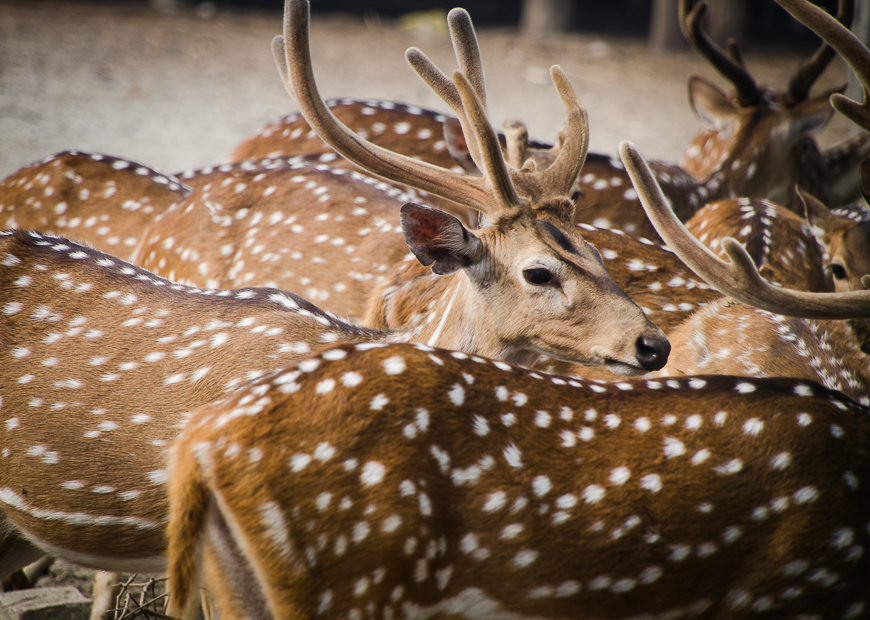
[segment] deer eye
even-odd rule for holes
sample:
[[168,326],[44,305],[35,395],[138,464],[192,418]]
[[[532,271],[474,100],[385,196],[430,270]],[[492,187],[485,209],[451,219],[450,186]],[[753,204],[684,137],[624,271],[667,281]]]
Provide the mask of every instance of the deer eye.
[[829,265],[829,269],[831,273],[836,280],[843,280],[847,278],[846,270],[842,265],[836,264]]
[[550,283],[552,278],[551,272],[549,270],[542,268],[534,268],[530,269],[523,270],[523,275],[527,282],[534,285],[544,285]]

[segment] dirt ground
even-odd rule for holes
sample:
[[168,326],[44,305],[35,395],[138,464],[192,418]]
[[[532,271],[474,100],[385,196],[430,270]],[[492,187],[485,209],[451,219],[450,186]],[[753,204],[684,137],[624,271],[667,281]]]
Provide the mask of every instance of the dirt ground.
[[[142,6],[0,0],[0,178],[35,160],[69,148],[122,156],[169,173],[224,162],[236,144],[271,118],[296,110],[278,77],[270,51],[270,39],[282,30],[279,13],[219,13],[207,20],[188,14],[161,17]],[[550,141],[563,121],[561,105],[549,81],[547,67],[561,64],[590,112],[591,150],[614,154],[621,140],[633,140],[646,156],[676,161],[700,124],[687,105],[686,77],[698,73],[722,82],[709,66],[691,52],[651,54],[644,41],[575,34],[554,39],[545,46],[526,43],[512,29],[482,29],[478,31],[486,71],[490,118],[498,124],[511,117],[526,120],[532,136]],[[447,34],[426,26],[402,31],[392,25],[340,16],[315,16],[312,28],[313,59],[322,95],[329,97],[385,98],[443,110],[447,107],[418,80],[402,58],[405,48],[417,45],[446,70],[455,67]],[[782,85],[802,57],[795,52],[769,49],[748,53],[747,62],[760,83]],[[46,583],[73,583],[89,594],[89,574],[59,563]],[[821,134],[821,142],[828,146],[844,139],[851,128],[840,118]],[[843,66],[836,61],[820,83],[829,86],[846,81]]]
[[[68,148],[127,157],[168,173],[224,162],[237,142],[271,119],[296,109],[278,77],[270,51],[270,39],[281,31],[280,13],[218,13],[208,20],[189,14],[161,17],[142,5],[127,5],[0,0],[0,179],[28,163]],[[561,105],[549,80],[547,67],[561,64],[589,111],[592,150],[614,154],[620,140],[633,140],[647,157],[677,160],[700,123],[687,105],[686,78],[695,72],[724,82],[692,52],[653,54],[642,39],[616,39],[587,34],[563,35],[543,46],[521,41],[513,29],[480,29],[479,34],[487,80],[489,113],[496,125],[511,117],[525,120],[533,137],[550,141],[563,121]],[[399,30],[392,24],[337,15],[314,17],[312,31],[314,69],[324,97],[386,98],[446,110],[446,106],[415,76],[402,57],[407,46],[418,46],[448,71],[454,67],[448,36],[427,24],[412,30]],[[747,62],[760,82],[782,86],[802,56],[794,51],[765,49],[748,54]],[[837,118],[820,138],[825,145],[835,143],[845,137],[849,124]],[[845,82],[843,66],[837,63],[824,75],[822,86]]]

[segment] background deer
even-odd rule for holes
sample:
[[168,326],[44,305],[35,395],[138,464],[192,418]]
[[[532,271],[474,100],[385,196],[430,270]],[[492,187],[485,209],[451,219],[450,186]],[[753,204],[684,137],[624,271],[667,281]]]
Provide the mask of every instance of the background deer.
[[[727,257],[721,241],[727,237],[732,237],[743,245],[766,280],[788,288],[819,292],[832,290],[823,266],[825,249],[818,243],[807,221],[784,208],[767,201],[751,199],[712,202],[698,211],[685,225],[688,231],[723,259]],[[815,199],[799,190],[799,194],[803,200],[810,201]]]
[[242,383],[335,341],[367,342],[387,335],[346,324],[295,295],[272,289],[205,290],[174,284],[129,263],[63,239],[34,232],[6,231],[0,234],[0,343],[0,414],[3,469],[0,473],[0,510],[3,522],[0,561],[0,575],[5,575],[43,552],[107,570],[159,571],[164,563],[162,520],[166,513],[163,468],[164,451],[178,433],[185,411],[215,398]]
[[163,174],[140,164],[111,156],[70,151],[66,151],[25,167],[5,179],[0,185],[0,228],[38,229],[44,232],[75,238],[101,250],[127,258],[133,253],[140,242],[144,229],[153,222],[156,216],[190,194],[191,190],[175,177]]
[[[866,319],[841,321],[829,321],[801,318],[803,300],[784,297],[766,306],[767,312],[732,302],[720,302],[711,304],[674,332],[675,352],[663,374],[691,374],[702,372],[757,376],[794,376],[818,381],[861,402],[868,402],[870,367],[866,353],[870,348],[870,331]],[[801,195],[806,204],[807,218],[826,250],[824,259],[834,287],[842,292],[864,290],[857,272],[865,266],[869,247],[863,233],[863,226],[848,218],[835,217],[813,196]],[[817,11],[807,12],[806,5],[787,3],[789,9],[835,46],[837,41],[848,41],[851,35],[831,18]],[[671,220],[664,223],[673,237],[683,237],[682,252],[696,254],[698,261],[705,260],[687,232]],[[855,42],[845,56],[857,65],[870,66],[870,52]],[[855,119],[866,126],[866,114]],[[655,196],[642,198],[655,203]]]
[[[489,617],[618,618],[667,615],[691,617],[761,613],[857,618],[867,614],[866,517],[870,502],[860,483],[870,472],[865,446],[870,436],[868,412],[837,393],[802,380],[705,377],[589,384],[422,347],[392,346],[364,351],[342,346],[275,373],[194,412],[173,451],[171,476],[170,567],[171,613],[192,617],[200,575],[227,617]],[[254,416],[239,415],[254,399],[261,403]]]
[[[794,191],[795,184],[836,207],[859,198],[856,184],[858,165],[869,153],[867,139],[863,136],[848,148],[832,151],[830,168],[812,136],[825,125],[833,112],[828,99],[835,89],[810,97],[810,89],[836,54],[824,41],[814,54],[796,69],[785,90],[759,86],[746,67],[737,43],[729,40],[727,53],[716,45],[703,31],[702,23],[708,5],[705,1],[681,0],[679,6],[681,28],[694,49],[734,86],[734,95],[728,95],[712,82],[696,75],[688,79],[689,101],[698,117],[710,126],[697,133],[679,165],[698,179],[707,179],[721,170],[728,170],[732,197],[766,198],[802,215],[804,207]],[[849,28],[854,12],[854,0],[840,0],[837,19]],[[843,166],[843,153],[850,153],[850,165]],[[828,177],[829,173],[836,170],[838,176]]]

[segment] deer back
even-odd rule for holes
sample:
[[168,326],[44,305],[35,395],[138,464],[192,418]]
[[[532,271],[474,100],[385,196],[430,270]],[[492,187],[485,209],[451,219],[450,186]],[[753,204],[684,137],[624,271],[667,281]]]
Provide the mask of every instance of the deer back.
[[[447,116],[433,110],[397,102],[380,100],[328,99],[325,103],[334,115],[354,132],[376,144],[392,151],[419,158],[432,164],[447,168],[455,167],[457,163],[450,154],[444,139],[443,123]],[[231,162],[334,152],[332,148],[320,139],[300,113],[294,113],[268,123],[256,133],[243,141],[235,148],[231,157]]]
[[0,471],[0,522],[54,556],[105,569],[159,570],[163,560],[166,502],[165,451],[177,435],[188,410],[216,398],[236,386],[334,341],[366,342],[385,335],[349,325],[292,294],[273,289],[203,290],[173,283],[136,266],[65,239],[28,231],[0,232],[0,444],[3,466]]
[[[765,613],[858,618],[866,614],[870,497],[861,489],[870,469],[866,446],[870,436],[868,410],[814,383],[793,379],[751,379],[713,376],[590,384],[424,347],[394,346],[363,351],[342,347],[276,373],[195,412],[172,451],[169,585],[176,614],[194,600],[203,554],[209,565],[205,587],[218,593],[222,608],[240,608],[275,617],[523,617],[546,618],[710,617]],[[262,404],[252,417],[232,413],[256,396]]]
[[707,374],[715,374],[760,377],[795,377],[818,382],[833,390],[838,390],[861,404],[870,404],[870,357],[860,349],[869,339],[863,322],[817,320],[783,316],[754,308],[731,300],[722,299],[711,303],[669,334],[673,349],[667,365],[660,372],[660,376]]
[[764,200],[740,199],[714,202],[699,210],[686,224],[687,230],[723,259],[727,256],[721,242],[726,237],[734,238],[742,244],[764,278],[769,281],[790,288],[808,291],[824,291],[831,290],[824,273],[822,251],[806,221],[780,206]]
[[160,217],[145,233],[134,261],[159,274],[182,283],[211,288],[234,288],[244,286],[269,286],[301,292],[310,299],[343,316],[360,318],[371,290],[387,277],[389,269],[409,253],[400,226],[399,210],[403,203],[418,198],[411,189],[408,194],[355,171],[286,160],[272,160],[264,165],[234,165],[230,169],[204,174],[196,193]]
[[137,163],[106,155],[65,151],[23,168],[5,179],[0,185],[0,228],[35,229],[74,238],[104,251],[127,257],[136,249],[144,229],[161,213],[190,194],[190,190],[177,179]]

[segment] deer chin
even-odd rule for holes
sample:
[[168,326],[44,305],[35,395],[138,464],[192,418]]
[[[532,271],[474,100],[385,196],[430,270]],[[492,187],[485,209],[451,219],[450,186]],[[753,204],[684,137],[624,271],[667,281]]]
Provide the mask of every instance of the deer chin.
[[[589,350],[587,355],[581,359],[575,356],[562,356],[550,351],[538,349],[533,349],[538,354],[564,362],[591,367],[603,367],[614,374],[626,376],[639,376],[649,372],[637,364],[616,359],[611,350],[601,346],[594,346]],[[513,361],[512,363],[529,366],[531,362],[523,361]]]
[[638,376],[646,373],[648,371],[637,364],[624,361],[612,357],[612,352],[602,347],[597,346],[591,348],[590,352],[596,360],[596,363],[586,365],[593,365],[602,366],[609,371],[615,374],[627,376]]

